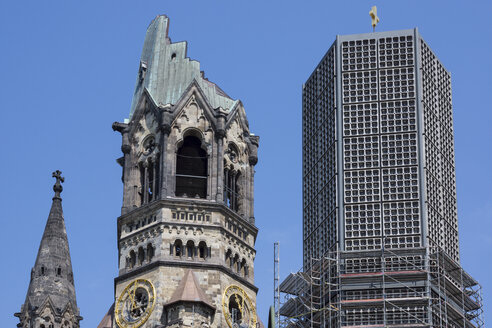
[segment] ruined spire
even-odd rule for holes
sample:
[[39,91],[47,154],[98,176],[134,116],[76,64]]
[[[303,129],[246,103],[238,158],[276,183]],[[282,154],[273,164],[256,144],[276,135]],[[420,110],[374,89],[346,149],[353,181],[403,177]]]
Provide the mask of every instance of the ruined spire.
[[221,107],[228,111],[233,108],[237,101],[230,98],[219,86],[205,78],[204,73],[200,68],[200,63],[187,57],[187,42],[181,42],[172,43],[168,35],[169,27],[169,18],[164,15],[158,15],[150,24],[147,30],[145,39],[130,112],[130,119],[136,110],[141,97],[145,89],[156,104],[160,106],[171,104],[175,104],[193,81],[198,83],[208,101],[213,108]]
[[72,323],[73,327],[79,327],[79,321],[83,318],[79,317],[79,310],[77,306],[71,260],[67,236],[63,214],[61,194],[63,189],[61,183],[65,181],[58,170],[51,175],[57,180],[53,188],[55,193],[50,211],[38,252],[35,264],[31,271],[31,278],[25,302],[21,308],[21,312],[15,314],[21,321],[18,327],[24,327],[25,322],[32,322],[37,318],[42,317],[42,320],[54,320],[67,320]]

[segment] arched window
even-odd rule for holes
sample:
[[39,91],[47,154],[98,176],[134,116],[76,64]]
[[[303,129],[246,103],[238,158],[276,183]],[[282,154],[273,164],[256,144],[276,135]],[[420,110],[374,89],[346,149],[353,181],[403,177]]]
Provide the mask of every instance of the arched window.
[[201,241],[198,246],[199,256],[199,258],[206,259],[204,258],[208,257],[207,250],[207,246],[205,242],[203,241]]
[[236,254],[233,261],[233,267],[232,267],[238,274],[240,271],[240,265],[239,256],[240,255]]
[[225,255],[225,261],[227,265],[229,265],[230,268],[232,268],[232,251],[229,249],[228,249]]
[[141,265],[143,264],[145,258],[144,249],[141,247],[139,247],[138,252],[138,264]]
[[176,188],[175,192],[176,196],[185,197],[206,198],[207,194],[207,152],[201,148],[201,140],[194,136],[185,136],[182,146],[177,150],[176,171]]
[[[158,193],[160,163],[160,159],[159,154],[154,154],[153,156],[146,159],[146,161],[139,164],[141,187],[141,189],[139,193],[141,198],[141,205],[157,199]],[[154,136],[149,136],[144,140],[143,147],[143,153],[146,155],[151,155],[154,151],[157,146]]]
[[194,242],[190,240],[191,241],[188,241],[186,246],[187,252],[187,257],[189,258],[193,258],[194,256],[194,252],[195,248],[194,246]]
[[182,241],[178,239],[175,243],[174,245],[175,251],[175,256],[180,257],[181,257],[183,252],[183,248]]
[[226,206],[235,211],[238,211],[240,199],[239,198],[239,187],[240,172],[236,171],[226,168],[224,171],[224,199]]
[[247,277],[247,266],[246,261],[244,258],[241,262],[240,268],[241,270],[241,275],[245,277]]
[[139,167],[140,171],[141,189],[139,193],[141,200],[141,205],[157,199],[158,191],[159,174],[159,158],[157,155],[156,159],[149,159],[146,163],[141,163]]
[[154,255],[155,251],[153,245],[149,243],[147,246],[147,261],[150,262],[151,262],[152,259]]
[[131,268],[135,267],[136,263],[136,254],[134,250],[131,250],[130,253],[130,268]]

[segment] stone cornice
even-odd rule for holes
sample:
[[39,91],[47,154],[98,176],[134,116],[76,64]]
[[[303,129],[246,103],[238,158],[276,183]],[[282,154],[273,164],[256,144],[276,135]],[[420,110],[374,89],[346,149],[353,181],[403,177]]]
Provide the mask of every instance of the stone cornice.
[[144,214],[151,213],[163,207],[171,208],[184,207],[199,207],[201,209],[220,212],[239,221],[246,228],[251,231],[248,231],[256,237],[258,232],[258,228],[236,213],[223,204],[218,203],[213,200],[196,199],[176,198],[167,198],[163,199],[157,200],[136,208],[118,217],[118,225],[123,220],[129,217],[140,217]]
[[114,279],[114,286],[116,291],[116,284],[127,279],[137,276],[143,273],[162,266],[167,267],[176,267],[196,269],[201,269],[216,270],[226,274],[235,280],[246,286],[256,293],[258,292],[258,287],[257,287],[246,279],[235,274],[230,270],[223,266],[218,264],[190,262],[181,261],[163,260],[159,260],[142,266],[129,272],[123,274],[119,276]]

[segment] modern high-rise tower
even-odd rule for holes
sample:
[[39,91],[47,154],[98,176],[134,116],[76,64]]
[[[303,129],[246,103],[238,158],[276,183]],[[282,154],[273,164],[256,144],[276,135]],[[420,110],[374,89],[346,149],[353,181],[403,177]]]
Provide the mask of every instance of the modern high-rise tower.
[[247,117],[241,101],[232,99],[219,86],[205,78],[199,63],[186,57],[187,42],[172,43],[168,36],[169,19],[165,16],[157,16],[148,27],[138,72],[135,90],[129,119],[122,123],[113,123],[113,129],[121,133],[123,157],[118,160],[123,168],[123,203],[121,216],[117,219],[119,274],[115,281],[115,304],[99,327],[137,328],[176,327],[243,327],[256,328],[256,291],[254,280],[255,241],[258,232],[253,214],[254,194],[253,185],[259,137],[250,133]]
[[[299,311],[310,314],[295,321],[333,327],[363,326],[380,327],[465,327],[480,326],[481,302],[478,283],[461,269],[459,262],[459,250],[450,73],[444,67],[420,35],[418,29],[339,36],[303,86],[303,272],[310,279],[311,290],[302,295],[292,287],[297,284],[295,273],[280,285],[286,293],[295,296],[283,309],[286,317],[292,317]],[[301,302],[306,307],[298,306],[292,302]]]

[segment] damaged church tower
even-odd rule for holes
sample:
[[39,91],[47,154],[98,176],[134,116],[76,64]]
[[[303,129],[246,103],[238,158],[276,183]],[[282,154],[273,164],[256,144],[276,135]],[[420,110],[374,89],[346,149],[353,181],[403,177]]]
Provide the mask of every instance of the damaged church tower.
[[71,260],[67,236],[63,214],[61,193],[63,189],[61,184],[64,180],[59,170],[52,174],[57,179],[53,189],[55,193],[52,205],[39,248],[35,264],[31,272],[31,278],[25,302],[22,306],[20,312],[14,315],[19,318],[20,322],[16,327],[23,328],[80,328],[79,321],[83,319],[79,314],[79,310],[77,306]]
[[123,167],[123,203],[121,215],[118,220],[119,275],[115,280],[115,301],[113,326],[122,328],[153,327],[256,327],[256,298],[257,288],[254,284],[255,241],[258,232],[254,216],[254,168],[257,162],[258,137],[250,133],[247,118],[241,101],[233,99],[215,84],[205,78],[199,63],[186,57],[187,42],[172,43],[168,36],[169,19],[165,16],[158,16],[151,23],[147,30],[129,119],[122,123],[113,123],[113,129],[121,133],[123,157],[117,160]]

